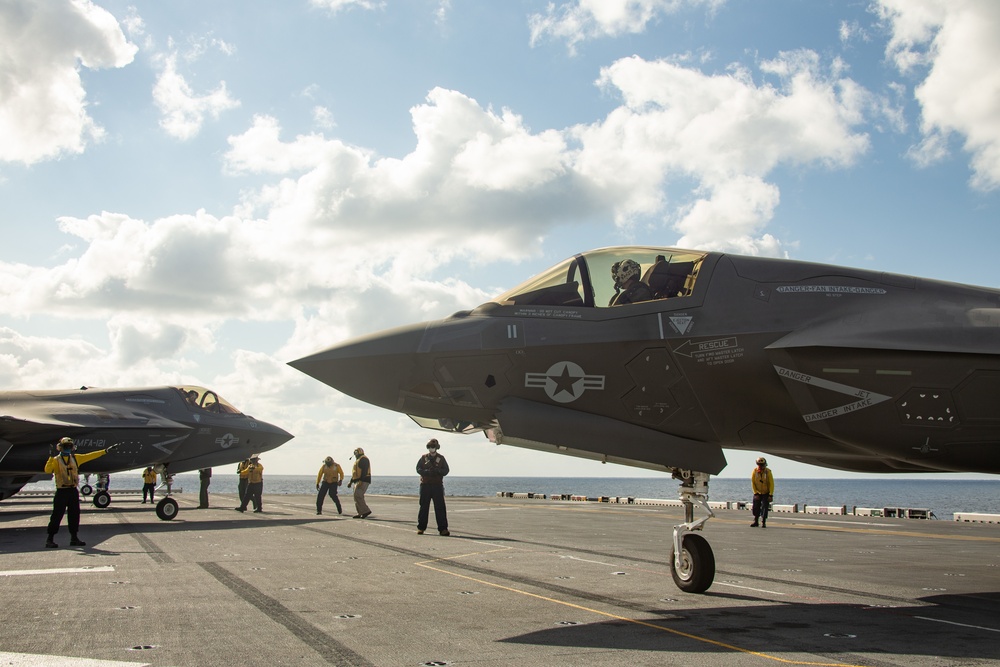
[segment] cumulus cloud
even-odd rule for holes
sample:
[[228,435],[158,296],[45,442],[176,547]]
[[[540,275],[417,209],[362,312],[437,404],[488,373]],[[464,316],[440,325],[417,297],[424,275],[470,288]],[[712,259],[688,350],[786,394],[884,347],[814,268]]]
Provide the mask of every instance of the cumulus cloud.
[[566,41],[571,52],[575,51],[576,45],[584,40],[605,37],[615,37],[625,34],[643,33],[648,24],[660,16],[677,12],[686,6],[703,6],[713,11],[724,4],[726,0],[576,0],[572,2],[565,2],[557,6],[553,3],[548,4],[546,14],[534,14],[529,17],[532,46],[547,35]]
[[752,238],[767,224],[779,199],[777,189],[762,179],[780,164],[804,165],[817,164],[836,169],[850,165],[868,148],[868,136],[858,131],[873,98],[853,81],[824,72],[816,53],[797,50],[762,63],[761,70],[774,77],[775,83],[755,84],[749,71],[735,66],[728,74],[710,75],[667,61],[647,61],[637,57],[622,59],[602,71],[600,85],[619,92],[625,102],[602,122],[574,129],[582,148],[575,169],[600,187],[615,202],[618,224],[627,224],[633,217],[657,214],[664,209],[667,183],[694,179],[696,202],[683,204],[672,213],[683,242],[700,247],[776,254],[779,243],[771,237]]
[[54,315],[110,318],[127,308],[131,322],[112,321],[116,357],[125,360],[211,347],[214,328],[227,319],[295,322],[295,339],[315,343],[333,330],[348,333],[443,315],[484,301],[489,295],[436,274],[451,262],[515,260],[535,252],[545,235],[560,225],[609,216],[625,227],[638,218],[675,226],[684,245],[780,255],[783,242],[763,232],[781,198],[777,188],[765,179],[780,164],[848,167],[867,147],[867,136],[855,130],[868,111],[869,96],[835,67],[824,68],[813,52],[792,52],[761,64],[767,83],[756,83],[744,68],[713,76],[666,61],[624,58],[602,71],[599,84],[623,100],[606,118],[572,128],[533,130],[511,109],[493,110],[456,91],[437,88],[411,110],[415,147],[401,158],[380,157],[372,151],[315,133],[284,138],[277,119],[258,115],[244,133],[230,137],[224,166],[231,175],[271,176],[269,184],[250,192],[231,215],[217,216],[201,211],[148,221],[113,212],[60,219],[60,229],[81,248],[56,267],[38,267],[0,262],[0,307],[12,317],[43,311]]
[[[338,241],[379,247],[377,256],[406,262],[406,255],[380,247],[390,233],[398,241],[404,237],[435,260],[424,259],[424,272],[458,254],[521,256],[539,235],[559,222],[586,215],[590,201],[586,187],[578,182],[568,165],[571,155],[559,130],[532,132],[517,115],[507,110],[498,113],[481,107],[476,101],[455,91],[436,89],[429,93],[426,103],[411,109],[416,144],[413,151],[401,158],[377,157],[372,151],[317,134],[301,135],[283,142],[276,119],[258,116],[247,133],[230,138],[230,150],[226,155],[226,168],[233,173],[301,174],[264,188],[246,201],[247,211],[259,211],[286,229],[305,229],[317,240],[336,236]],[[483,239],[500,243],[487,248]]]
[[83,152],[88,142],[100,140],[105,132],[87,113],[86,95],[78,67],[82,65],[88,69],[119,68],[131,63],[137,48],[128,42],[114,17],[88,0],[8,0],[0,8],[0,115],[0,160],[32,164],[63,155]]
[[177,54],[170,54],[161,57],[162,69],[153,88],[153,98],[162,115],[160,125],[168,134],[182,140],[189,140],[198,134],[207,116],[217,119],[224,111],[241,106],[240,102],[229,95],[224,80],[215,90],[203,95],[196,95],[184,77],[177,71]]
[[336,13],[346,9],[357,8],[368,10],[380,9],[384,8],[385,4],[384,0],[310,0],[313,6],[329,9],[332,13]]
[[949,138],[953,135],[961,135],[964,150],[971,155],[972,186],[982,190],[993,190],[1000,187],[1000,72],[996,65],[1000,58],[1000,3],[966,0],[879,0],[880,15],[890,25],[891,37],[886,50],[887,56],[903,74],[926,70],[926,77],[915,87],[914,96],[920,105],[922,142],[910,153],[919,164],[929,164],[948,155]]
[[[107,325],[109,348],[102,348],[79,337],[58,335],[44,336],[25,335],[9,328],[0,327],[0,385],[6,389],[75,388],[82,386],[138,386],[182,381],[186,371],[192,365],[173,355],[177,350],[176,342],[166,342],[167,338],[188,336],[176,327],[151,321],[137,325],[128,323],[120,316]],[[144,336],[153,336],[151,341]]]

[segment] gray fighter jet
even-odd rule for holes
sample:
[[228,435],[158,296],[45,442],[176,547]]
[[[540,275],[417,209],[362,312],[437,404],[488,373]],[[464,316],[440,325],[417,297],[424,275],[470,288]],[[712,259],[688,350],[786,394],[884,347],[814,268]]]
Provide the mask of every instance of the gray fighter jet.
[[[759,451],[829,468],[877,473],[951,471],[1000,473],[1000,291],[880,272],[793,261],[666,248],[620,247],[581,253],[480,306],[439,321],[400,328],[349,341],[290,363],[294,367],[359,400],[409,415],[423,427],[461,433],[483,431],[492,442],[666,471],[680,481],[686,522],[674,529],[673,575],[680,589],[705,591],[714,579],[715,557],[699,531],[712,514],[707,505],[709,477],[725,468],[724,448]],[[706,515],[695,521],[696,506]]]
[[[0,392],[0,499],[8,498],[28,483],[51,478],[42,472],[48,457],[54,455],[54,444],[62,437],[72,437],[80,454],[116,445],[105,455],[83,465],[86,474],[109,473],[154,466],[167,482],[167,496],[158,503],[155,511],[162,520],[171,520],[178,512],[177,502],[169,496],[172,476],[177,473],[238,462],[258,453],[276,448],[292,438],[291,434],[273,425],[243,414],[214,391],[196,386],[166,386],[160,387],[114,389],[82,388],[78,390]],[[94,505],[106,508],[112,500],[107,490],[100,490],[94,496]],[[81,490],[87,495],[91,490],[86,483]]]

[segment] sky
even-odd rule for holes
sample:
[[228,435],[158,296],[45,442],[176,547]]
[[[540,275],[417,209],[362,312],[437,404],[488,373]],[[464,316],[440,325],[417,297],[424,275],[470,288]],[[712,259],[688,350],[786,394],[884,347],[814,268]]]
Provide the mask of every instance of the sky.
[[[0,388],[37,389],[195,384],[210,387],[245,412],[294,432],[295,439],[262,459],[272,474],[313,474],[326,454],[345,464],[355,446],[367,449],[376,475],[409,475],[434,434],[457,475],[634,477],[657,473],[489,444],[481,434],[462,436],[424,432],[406,417],[364,405],[288,367],[287,362],[354,336],[468,310],[579,251],[613,245],[672,246],[822,262],[1000,288],[1000,67],[1000,3],[987,0],[292,0],[138,1],[0,0]],[[851,476],[770,457],[778,477]],[[726,478],[749,475],[756,453],[727,450]]]

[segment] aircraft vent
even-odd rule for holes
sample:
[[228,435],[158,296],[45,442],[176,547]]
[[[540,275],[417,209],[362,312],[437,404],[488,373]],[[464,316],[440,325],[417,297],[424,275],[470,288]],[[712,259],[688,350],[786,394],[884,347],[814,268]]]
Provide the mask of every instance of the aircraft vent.
[[959,423],[958,412],[950,391],[942,388],[911,388],[896,403],[899,416],[903,423],[931,427],[940,427],[951,428]]

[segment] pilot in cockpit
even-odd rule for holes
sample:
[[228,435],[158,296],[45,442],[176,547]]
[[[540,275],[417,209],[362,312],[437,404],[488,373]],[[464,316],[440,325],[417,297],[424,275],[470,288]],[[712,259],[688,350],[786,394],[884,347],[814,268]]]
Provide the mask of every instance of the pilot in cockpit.
[[639,264],[630,258],[613,264],[611,271],[615,284],[615,294],[609,302],[609,306],[615,306],[652,300],[652,294],[649,286],[640,280],[641,269]]

